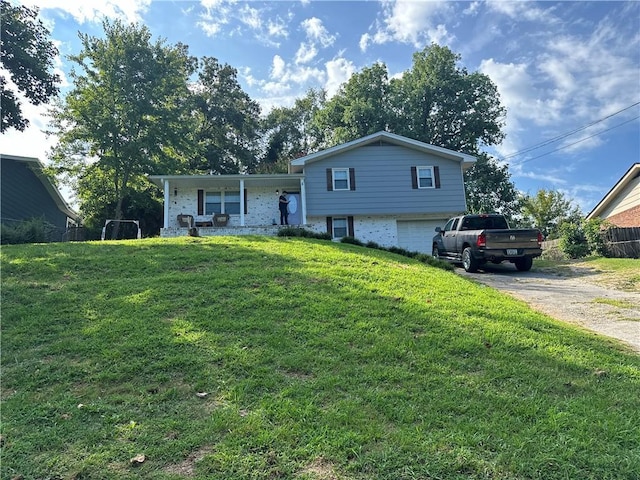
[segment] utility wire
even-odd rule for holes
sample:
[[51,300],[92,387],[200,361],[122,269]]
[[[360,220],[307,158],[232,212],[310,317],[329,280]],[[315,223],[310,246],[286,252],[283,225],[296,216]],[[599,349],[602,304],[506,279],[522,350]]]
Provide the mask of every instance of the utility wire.
[[539,158],[561,150],[565,149],[582,142],[599,135],[624,125],[633,121],[640,118],[640,114],[626,121],[609,128],[593,134],[589,136],[583,138],[577,141],[563,146],[540,155],[517,162],[514,162],[514,164],[520,165]]
[[640,101],[633,104],[609,115],[583,126],[557,136],[545,141],[507,155],[501,158],[501,162],[506,160],[540,148],[556,142],[606,120],[638,105],[640,105]]

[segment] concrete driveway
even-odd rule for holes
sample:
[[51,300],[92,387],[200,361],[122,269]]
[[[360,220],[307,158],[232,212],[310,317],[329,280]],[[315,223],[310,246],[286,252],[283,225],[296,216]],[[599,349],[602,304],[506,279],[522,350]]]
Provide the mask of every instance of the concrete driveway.
[[594,332],[620,340],[640,354],[640,294],[618,290],[593,283],[597,281],[594,275],[586,271],[567,276],[535,270],[528,272],[518,272],[513,264],[507,263],[497,265],[491,264],[471,275],[458,266],[456,272],[464,277],[484,284],[509,294],[525,302],[535,309],[556,319],[580,325]]

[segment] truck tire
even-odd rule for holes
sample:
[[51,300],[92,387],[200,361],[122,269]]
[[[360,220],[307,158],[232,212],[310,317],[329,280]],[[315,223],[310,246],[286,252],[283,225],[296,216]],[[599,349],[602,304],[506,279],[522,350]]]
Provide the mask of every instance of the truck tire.
[[433,245],[432,256],[436,259],[440,259],[440,256],[438,248],[436,244]]
[[529,271],[532,267],[533,261],[532,257],[524,257],[514,261],[516,267],[518,271]]
[[477,272],[479,266],[479,262],[473,257],[472,253],[471,248],[468,247],[463,250],[462,257],[462,263],[463,267],[466,272],[473,273]]

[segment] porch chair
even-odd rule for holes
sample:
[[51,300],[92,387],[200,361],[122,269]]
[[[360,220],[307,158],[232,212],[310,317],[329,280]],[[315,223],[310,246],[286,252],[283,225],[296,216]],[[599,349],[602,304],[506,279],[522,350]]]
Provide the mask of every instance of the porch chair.
[[180,227],[184,227],[191,228],[194,226],[194,219],[192,215],[180,214],[177,216],[178,222]]
[[229,216],[228,214],[224,214],[216,213],[213,218],[214,226],[218,227],[222,227],[227,226],[227,224],[229,220]]

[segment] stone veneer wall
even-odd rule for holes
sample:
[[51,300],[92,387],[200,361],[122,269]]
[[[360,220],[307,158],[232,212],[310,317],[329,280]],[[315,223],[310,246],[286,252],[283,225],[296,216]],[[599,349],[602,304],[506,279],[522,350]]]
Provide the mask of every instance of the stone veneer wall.
[[[240,227],[197,227],[199,237],[200,236],[250,235],[273,236],[277,236],[278,230],[282,227],[268,225],[270,226]],[[160,236],[164,238],[179,237],[188,235],[188,228],[183,228],[173,227],[171,228],[162,228],[160,231]]]
[[[386,247],[397,246],[398,242],[396,217],[388,216],[364,216],[354,218],[354,237],[363,242],[375,242],[381,246]],[[308,224],[304,228],[320,233],[327,232],[326,217],[308,217]]]
[[[270,225],[274,219],[279,220],[278,197],[275,193],[275,190],[270,188],[256,189],[251,188],[247,192],[247,208],[248,212],[245,215],[245,225]],[[179,228],[177,217],[180,213],[197,217],[197,189],[178,189],[178,194],[174,196],[174,191],[172,188],[170,193],[169,216],[169,222],[168,224],[170,228]],[[230,215],[229,225],[238,227],[240,224],[240,215]],[[227,189],[230,191],[234,189]]]

